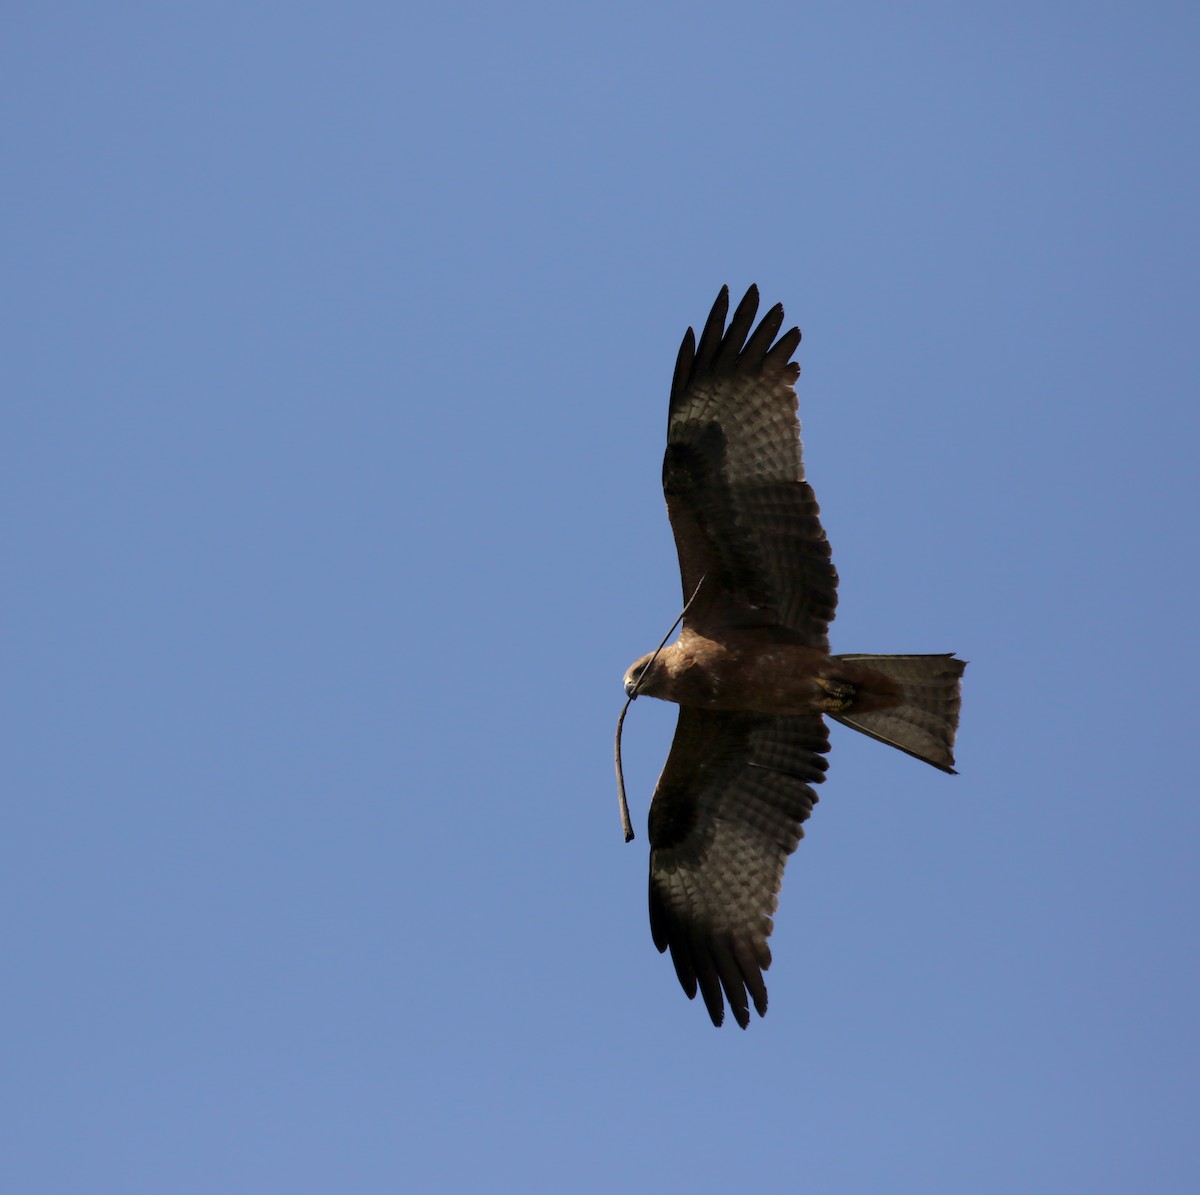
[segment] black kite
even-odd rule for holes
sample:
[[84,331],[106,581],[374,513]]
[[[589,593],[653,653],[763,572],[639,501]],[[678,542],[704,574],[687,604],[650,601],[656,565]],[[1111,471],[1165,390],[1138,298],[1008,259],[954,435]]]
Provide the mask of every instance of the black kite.
[[751,335],[759,294],[752,285],[725,328],[730,296],[723,287],[697,343],[690,327],[680,348],[671,389],[663,485],[677,548],[685,600],[695,595],[676,643],[633,664],[624,678],[626,693],[672,700],[681,706],[674,740],[651,804],[649,912],[653,940],[660,953],[669,949],[680,982],[690,999],[700,991],[715,1026],[724,1020],[722,989],[739,1026],[748,1026],[750,1000],[761,1017],[768,1006],[763,974],[772,960],[767,942],[787,857],[797,846],[817,797],[811,786],[823,782],[829,741],[824,715],[951,773],[964,662],[951,655],[830,655],[827,628],[835,613],[837,577],[813,492],[804,479],[795,387],[800,368],[791,358],[802,336],[796,327],[776,339],[784,318],[781,304],[772,308]]

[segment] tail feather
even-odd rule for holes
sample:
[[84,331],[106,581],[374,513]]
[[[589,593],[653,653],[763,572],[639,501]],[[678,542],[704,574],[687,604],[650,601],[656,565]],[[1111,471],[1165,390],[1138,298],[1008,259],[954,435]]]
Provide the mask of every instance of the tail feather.
[[955,773],[953,752],[961,701],[961,677],[967,663],[949,654],[935,655],[843,655],[836,658],[880,672],[900,688],[899,703],[883,708],[856,710],[853,705],[845,713],[830,714],[836,721],[909,754],[949,773]]

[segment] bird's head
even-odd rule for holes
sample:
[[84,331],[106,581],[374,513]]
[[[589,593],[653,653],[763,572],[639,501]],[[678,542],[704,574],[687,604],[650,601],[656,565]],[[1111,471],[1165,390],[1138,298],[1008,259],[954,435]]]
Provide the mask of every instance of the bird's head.
[[661,668],[661,655],[659,660],[654,660],[654,653],[649,653],[638,660],[628,669],[624,677],[624,689],[628,697],[632,698],[636,695],[654,695],[655,682],[659,679]]

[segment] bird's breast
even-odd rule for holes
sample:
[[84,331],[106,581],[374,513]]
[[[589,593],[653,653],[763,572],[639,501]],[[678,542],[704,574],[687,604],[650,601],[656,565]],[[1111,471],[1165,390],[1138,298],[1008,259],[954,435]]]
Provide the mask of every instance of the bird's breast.
[[706,708],[788,715],[811,714],[828,708],[828,696],[821,680],[829,675],[833,661],[826,653],[800,645],[756,642],[752,636],[749,642],[706,640],[680,644],[674,672],[676,700],[682,705],[698,705]]

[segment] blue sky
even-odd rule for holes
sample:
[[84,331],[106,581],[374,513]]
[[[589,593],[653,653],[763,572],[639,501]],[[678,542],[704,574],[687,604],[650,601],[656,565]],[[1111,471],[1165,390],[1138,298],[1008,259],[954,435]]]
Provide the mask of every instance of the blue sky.
[[[1186,4],[551,5],[40,5],[3,18],[3,209],[4,829],[0,838],[4,1035],[0,1121],[9,1189],[43,1193],[502,1191],[1191,1192],[1197,1188],[1196,601],[1199,13]],[[638,841],[621,844],[610,751],[624,668],[656,643],[679,609],[679,583],[659,483],[668,383],[682,330],[703,319],[719,287],[756,283],[804,329],[800,394],[807,462],[843,583],[833,642],[839,651],[957,651],[969,660],[956,779],[834,727],[829,781],[783,886],[766,1020],[715,1031],[650,943],[645,906],[645,808],[672,734],[674,710],[640,701],[625,725],[626,768]]]

